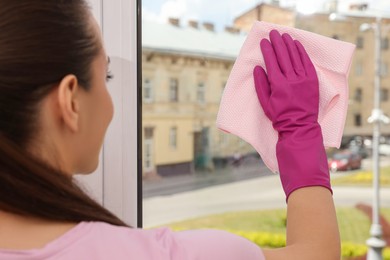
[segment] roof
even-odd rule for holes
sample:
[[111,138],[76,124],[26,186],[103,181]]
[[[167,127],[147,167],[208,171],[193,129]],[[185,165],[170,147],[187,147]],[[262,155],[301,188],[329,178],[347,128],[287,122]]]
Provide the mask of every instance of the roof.
[[365,18],[374,18],[379,17],[385,19],[390,19],[390,14],[386,12],[380,12],[373,10],[366,10],[364,11],[352,11],[340,12],[341,15],[350,16],[348,17]]
[[358,18],[356,19],[363,18],[371,18],[376,19],[374,18],[379,17],[386,20],[390,19],[390,14],[385,13],[381,13],[374,11],[367,10],[365,11],[342,11],[338,12],[320,11],[313,14],[314,15],[318,14],[321,15],[329,15],[333,13],[338,15],[341,17],[345,17],[346,19],[351,18]]
[[221,59],[234,60],[238,55],[241,47],[247,35],[241,34],[236,34],[223,31],[224,32],[216,32],[207,30],[200,25],[198,29],[190,27],[175,26],[170,24],[163,24],[151,21],[144,20],[142,24],[142,45],[145,50],[158,51],[156,52],[182,54],[192,56],[198,56]]

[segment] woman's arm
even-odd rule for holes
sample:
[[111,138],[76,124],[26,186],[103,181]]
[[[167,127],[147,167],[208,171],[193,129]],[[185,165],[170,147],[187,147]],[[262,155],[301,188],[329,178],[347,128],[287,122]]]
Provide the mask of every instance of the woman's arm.
[[267,260],[284,260],[288,259],[311,260],[340,260],[340,240],[335,210],[332,195],[328,189],[318,186],[300,188],[293,192],[289,198],[287,208],[287,245],[285,248],[268,250],[263,250],[265,256]]
[[318,122],[319,104],[319,83],[315,68],[301,43],[292,39],[290,35],[286,34],[281,35],[275,30],[270,32],[270,41],[264,38],[260,44],[267,71],[258,65],[254,70],[254,78],[257,95],[264,112],[271,121],[279,136],[276,148],[276,152],[282,185],[286,194],[287,206],[287,246],[281,249],[264,251],[267,260],[291,259],[308,260],[327,260],[340,259],[340,241],[335,210],[333,202],[328,165],[323,142],[321,127]]

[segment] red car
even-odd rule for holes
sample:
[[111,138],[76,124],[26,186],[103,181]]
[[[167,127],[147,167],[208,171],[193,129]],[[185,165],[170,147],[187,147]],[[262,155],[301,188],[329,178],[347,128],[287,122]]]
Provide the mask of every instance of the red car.
[[360,155],[355,153],[347,152],[340,152],[342,153],[337,153],[333,155],[331,159],[330,158],[328,162],[329,168],[332,172],[341,171],[346,171],[356,169],[360,169],[361,167],[361,163],[362,159]]

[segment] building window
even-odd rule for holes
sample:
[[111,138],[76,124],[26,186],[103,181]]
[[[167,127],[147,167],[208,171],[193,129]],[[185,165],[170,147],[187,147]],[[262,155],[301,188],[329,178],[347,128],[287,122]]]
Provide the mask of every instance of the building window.
[[221,93],[223,94],[227,83],[225,80],[222,84]]
[[364,38],[362,36],[358,36],[360,37],[357,37],[356,46],[357,48],[362,49],[364,46]]
[[170,141],[170,147],[176,149],[177,147],[177,127],[172,127],[170,130],[169,143]]
[[153,170],[154,167],[153,162],[153,128],[151,127],[146,127],[144,130],[145,137],[144,142],[144,169],[145,171],[149,171]]
[[388,73],[388,64],[384,62],[381,63],[380,74],[382,76],[386,76]]
[[356,126],[360,126],[362,125],[361,114],[355,114],[354,117],[354,125]]
[[360,88],[357,88],[355,89],[354,98],[355,101],[360,103],[362,100],[362,88],[358,87]]
[[355,75],[357,76],[361,76],[363,73],[363,67],[362,62],[361,64],[360,62],[356,64],[355,69]]
[[200,82],[197,87],[197,101],[200,103],[204,103],[205,101],[205,84],[202,82]]
[[169,90],[170,89],[169,93],[170,97],[169,97],[171,102],[177,102],[178,100],[178,80],[175,78],[171,78],[170,81],[170,86]]
[[386,38],[383,38],[381,42],[381,49],[383,50],[387,50],[389,47],[389,40],[386,36]]
[[380,96],[381,94],[381,102],[385,102],[388,101],[389,96],[389,92],[388,89],[384,88],[382,88],[381,91]]
[[227,82],[225,81],[223,82],[222,83],[222,89],[226,89],[225,88],[227,84]]
[[144,85],[143,89],[144,93],[144,102],[149,103],[153,101],[153,94],[152,83],[150,79],[146,78],[144,81]]

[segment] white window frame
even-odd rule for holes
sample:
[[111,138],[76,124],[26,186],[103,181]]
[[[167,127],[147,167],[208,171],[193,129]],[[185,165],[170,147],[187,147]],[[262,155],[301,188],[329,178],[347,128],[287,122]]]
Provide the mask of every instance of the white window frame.
[[107,131],[100,159],[100,163],[95,173],[88,176],[79,178],[91,195],[104,206],[133,227],[142,227],[142,148],[140,142],[142,136],[140,126],[142,125],[141,106],[140,102],[142,94],[141,73],[141,21],[139,15],[141,8],[141,0],[89,0],[92,7],[92,11],[102,30],[106,51],[111,60],[110,68],[115,77],[109,84],[109,90],[115,106],[115,114],[110,126]]

